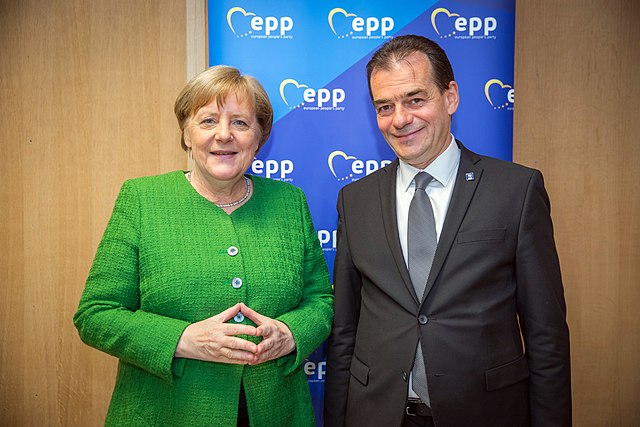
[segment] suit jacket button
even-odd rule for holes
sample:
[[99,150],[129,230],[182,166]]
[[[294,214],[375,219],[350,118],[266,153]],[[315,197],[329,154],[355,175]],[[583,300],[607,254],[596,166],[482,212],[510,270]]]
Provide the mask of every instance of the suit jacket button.
[[245,317],[240,311],[233,319],[235,322],[240,323],[244,321]]
[[422,314],[418,317],[418,321],[420,325],[424,325],[428,323],[428,319],[426,315]]
[[404,380],[406,383],[407,379],[407,374],[404,370],[402,373],[403,382]]
[[237,247],[234,246],[230,246],[227,250],[228,255],[232,257],[236,256],[237,255],[239,251]]

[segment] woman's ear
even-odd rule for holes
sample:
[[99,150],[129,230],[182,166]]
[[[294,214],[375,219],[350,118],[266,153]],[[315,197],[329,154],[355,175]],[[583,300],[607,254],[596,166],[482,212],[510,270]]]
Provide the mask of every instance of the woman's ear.
[[190,136],[190,133],[187,127],[185,127],[185,128],[182,132],[182,136],[184,143],[187,148],[192,149],[192,144]]

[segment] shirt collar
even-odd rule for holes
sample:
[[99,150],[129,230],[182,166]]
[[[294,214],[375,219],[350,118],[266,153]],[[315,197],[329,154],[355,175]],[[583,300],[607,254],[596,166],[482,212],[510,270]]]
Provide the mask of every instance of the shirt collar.
[[400,187],[405,191],[409,190],[413,182],[414,177],[418,172],[423,171],[428,173],[443,186],[447,186],[449,182],[454,176],[454,170],[458,167],[460,156],[460,150],[455,142],[454,136],[451,133],[451,139],[449,145],[446,150],[442,153],[430,164],[424,169],[419,169],[414,167],[402,160],[399,161],[399,169]]

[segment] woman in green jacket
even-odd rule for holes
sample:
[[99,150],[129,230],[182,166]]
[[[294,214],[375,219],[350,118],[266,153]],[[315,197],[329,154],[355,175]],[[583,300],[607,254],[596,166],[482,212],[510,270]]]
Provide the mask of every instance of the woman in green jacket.
[[83,342],[119,358],[118,374],[105,424],[109,425],[206,426],[314,426],[314,418],[307,381],[301,364],[328,336],[333,316],[333,298],[326,265],[302,190],[284,183],[244,174],[271,132],[273,113],[267,94],[257,80],[225,65],[208,69],[188,83],[176,101],[175,110],[182,133],[182,146],[194,159],[194,169],[125,181],[119,195],[112,216],[99,246],[74,321]]

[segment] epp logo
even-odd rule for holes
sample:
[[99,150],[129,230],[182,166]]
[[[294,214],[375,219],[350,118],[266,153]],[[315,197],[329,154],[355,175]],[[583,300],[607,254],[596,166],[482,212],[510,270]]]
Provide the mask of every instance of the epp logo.
[[[484,89],[485,95],[488,101],[494,110],[505,109],[512,110],[515,96],[514,95],[514,89],[509,85],[504,84],[501,80],[495,79],[491,79],[486,82]],[[494,99],[501,99],[501,101],[498,105],[494,104]],[[493,86],[497,86],[498,88],[491,89]],[[493,98],[491,94],[491,93],[493,93]]]
[[[380,18],[374,17],[360,17],[353,13],[348,12],[342,8],[333,8],[328,15],[328,23],[333,33],[340,39],[344,38],[361,39],[372,39],[389,38],[388,33],[394,29],[394,20],[390,17],[384,17]],[[338,19],[334,21],[335,14],[339,15]],[[335,24],[338,24],[338,32]]]
[[324,377],[326,374],[326,361],[315,362],[307,359],[303,365],[303,369],[308,378],[308,381],[313,383],[318,382],[324,381]]
[[[227,11],[227,23],[232,32],[239,38],[249,36],[252,38],[275,38],[282,39],[287,38],[291,39],[291,36],[286,33],[293,29],[294,23],[292,18],[287,16],[278,18],[273,16],[261,17],[240,7],[233,7]],[[238,17],[233,19],[234,15]],[[234,28],[234,20],[236,24]]]
[[331,230],[319,229],[317,233],[318,238],[323,251],[335,251],[337,246],[337,229]]
[[[345,99],[345,90],[338,88],[330,90],[325,88],[316,89],[310,88],[307,84],[302,84],[293,79],[288,78],[282,81],[279,88],[281,98],[290,109],[294,109],[302,107],[305,110],[331,110],[336,111],[345,109],[340,105]],[[295,103],[292,101],[290,105],[290,100],[296,101]]]
[[279,161],[275,160],[266,160],[254,159],[251,165],[251,170],[252,174],[266,177],[281,181],[291,182],[294,179],[286,177],[292,173],[294,169],[294,163],[290,160],[283,160]]
[[391,160],[383,160],[379,161],[370,159],[365,161],[357,159],[355,156],[348,156],[345,152],[338,150],[331,152],[327,160],[330,171],[338,181],[344,181],[350,179],[353,181],[357,180],[362,177],[363,173],[365,176],[391,163]]
[[[495,17],[474,17],[466,18],[455,12],[451,12],[445,8],[436,8],[431,15],[431,23],[434,29],[441,39],[453,37],[456,39],[495,39],[496,37],[490,34],[497,29],[498,24]],[[440,14],[444,14],[446,18],[437,19]]]

